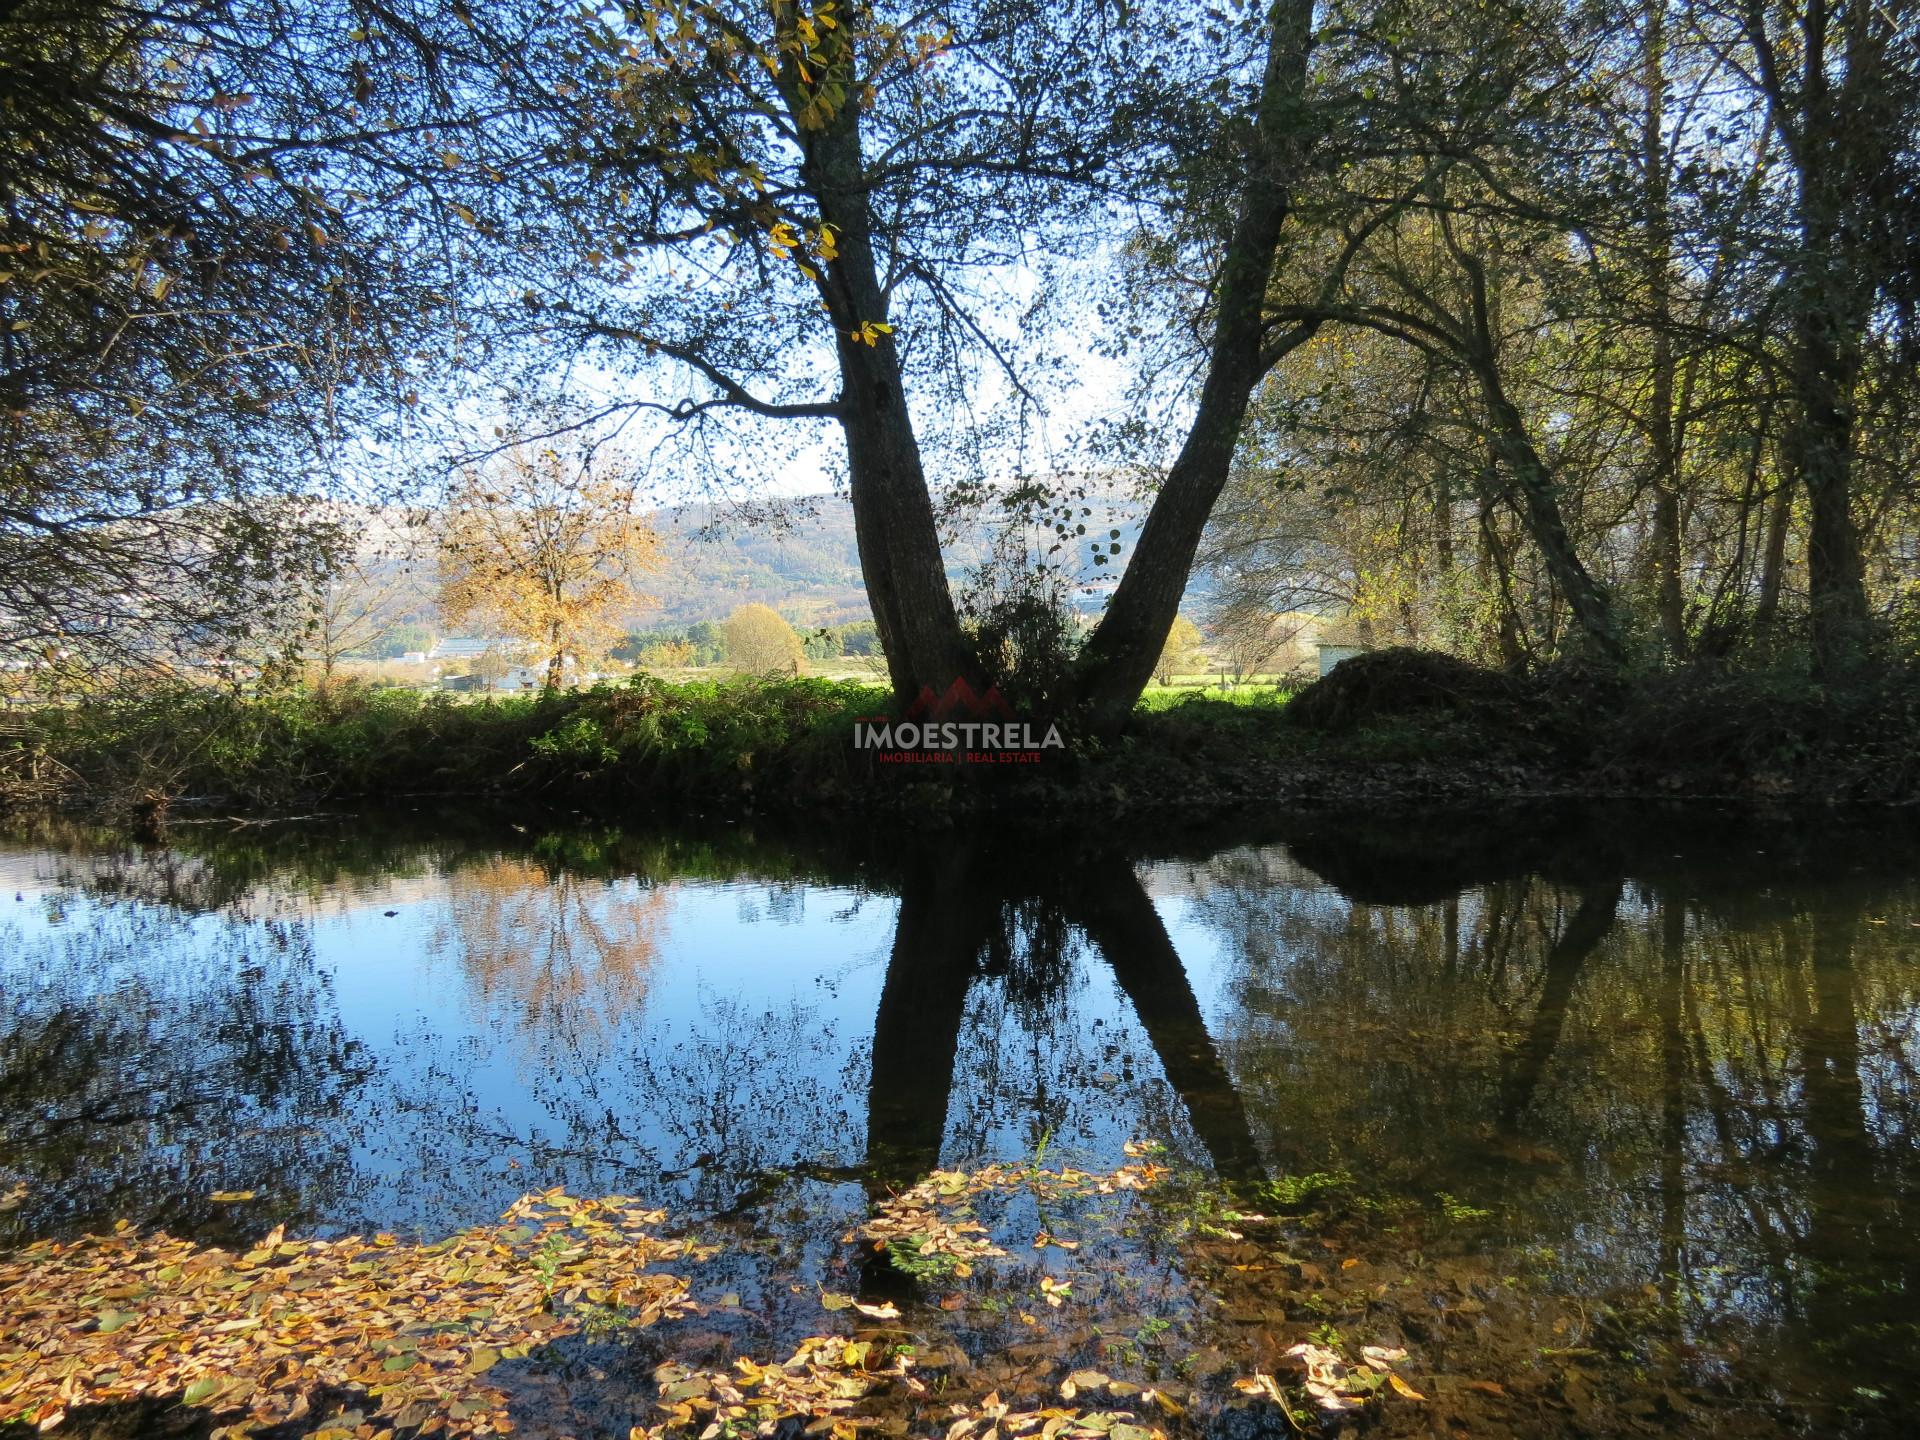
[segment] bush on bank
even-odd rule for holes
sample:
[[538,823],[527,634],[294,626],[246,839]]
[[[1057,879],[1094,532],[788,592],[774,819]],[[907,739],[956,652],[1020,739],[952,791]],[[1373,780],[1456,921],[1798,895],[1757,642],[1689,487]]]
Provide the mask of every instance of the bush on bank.
[[353,796],[505,793],[580,788],[616,781],[622,787],[685,793],[703,789],[750,790],[765,773],[822,784],[842,772],[853,718],[880,708],[883,693],[858,684],[801,679],[670,684],[642,675],[626,686],[465,701],[449,695],[342,687],[248,695],[184,685],[157,686],[129,698],[51,706],[15,714],[13,732],[0,740],[0,785],[16,799],[154,806],[196,797],[258,807]]
[[853,804],[919,811],[988,804],[1082,819],[1087,812],[1170,806],[1198,810],[1297,802],[1483,798],[1518,794],[1687,795],[1883,802],[1920,800],[1920,670],[1895,666],[1851,687],[1830,690],[1779,672],[1698,670],[1625,678],[1568,672],[1514,678],[1417,651],[1389,650],[1353,659],[1297,696],[1265,692],[1253,703],[1198,694],[1138,711],[1127,735],[1103,745],[1073,735],[1039,767],[888,766],[852,745],[855,719],[884,711],[887,692],[868,684],[810,679],[665,682],[649,676],[575,692],[479,699],[352,687],[245,694],[185,685],[159,686],[122,698],[19,709],[0,718],[0,802],[158,811],[180,800],[262,809],[364,797],[523,795],[594,807],[710,803],[717,809]]

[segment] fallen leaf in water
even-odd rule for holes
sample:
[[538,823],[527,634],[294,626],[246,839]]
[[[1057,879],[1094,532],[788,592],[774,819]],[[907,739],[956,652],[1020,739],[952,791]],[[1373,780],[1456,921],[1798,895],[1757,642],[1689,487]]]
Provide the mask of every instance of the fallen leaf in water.
[[575,1304],[592,1305],[637,1326],[694,1309],[683,1280],[647,1270],[655,1261],[713,1253],[691,1241],[658,1239],[650,1229],[665,1217],[622,1197],[585,1202],[556,1191],[518,1201],[498,1225],[472,1228],[430,1245],[391,1238],[288,1241],[280,1228],[243,1254],[121,1226],[111,1235],[38,1242],[0,1258],[0,1427],[21,1420],[40,1427],[74,1407],[172,1395],[223,1416],[219,1430],[232,1437],[304,1416],[314,1393],[330,1388],[364,1393],[370,1410],[415,1427],[435,1412],[459,1421],[449,1433],[489,1433],[509,1424],[505,1395],[483,1378],[500,1359],[524,1357],[535,1342],[583,1329]]
[[1423,1401],[1428,1397],[1416,1390],[1398,1375],[1390,1372],[1388,1376],[1388,1380],[1391,1387],[1396,1393],[1410,1400]]

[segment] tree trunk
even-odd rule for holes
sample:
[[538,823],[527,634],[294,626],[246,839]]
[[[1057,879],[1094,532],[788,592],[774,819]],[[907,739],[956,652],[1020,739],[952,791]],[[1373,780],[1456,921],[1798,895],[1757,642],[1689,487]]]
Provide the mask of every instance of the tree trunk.
[[1189,433],[1155,500],[1109,608],[1081,655],[1076,682],[1085,724],[1097,734],[1114,734],[1124,725],[1147,682],[1176,615],[1204,529],[1227,479],[1252,394],[1270,364],[1263,359],[1263,308],[1299,159],[1299,134],[1311,36],[1311,0],[1273,0],[1268,51],[1239,211],[1216,287],[1216,315],[1207,374]]
[[1502,666],[1509,671],[1519,671],[1526,663],[1526,651],[1520,640],[1518,621],[1513,600],[1507,551],[1496,531],[1493,465],[1490,460],[1479,512],[1480,543],[1477,573],[1482,592],[1496,592],[1498,600],[1497,644]]
[[1644,428],[1649,442],[1654,510],[1649,549],[1657,621],[1662,643],[1670,656],[1683,659],[1687,646],[1681,578],[1680,441],[1674,406],[1676,367],[1672,341],[1671,238],[1668,157],[1663,128],[1666,113],[1664,0],[1651,0],[1646,9],[1642,167],[1646,236],[1645,275],[1648,292],[1650,395]]
[[1866,654],[1869,622],[1861,548],[1851,506],[1853,430],[1852,391],[1856,363],[1845,353],[1853,347],[1834,333],[1840,328],[1832,315],[1814,313],[1812,300],[1799,320],[1799,340],[1792,378],[1797,410],[1789,429],[1790,467],[1808,498],[1807,558],[1812,655],[1815,674],[1824,679],[1839,678],[1857,669]]
[[1763,552],[1754,619],[1755,627],[1763,632],[1770,629],[1776,620],[1783,586],[1787,543],[1792,511],[1792,486],[1790,478],[1782,478],[1776,488],[1771,503]]
[[836,331],[837,356],[842,380],[841,421],[848,448],[850,496],[863,575],[897,703],[906,704],[928,687],[941,694],[959,677],[976,678],[976,665],[954,606],[921,453],[908,409],[898,349],[890,332],[867,328],[888,323],[888,301],[873,248],[870,205],[859,131],[859,106],[847,103],[823,130],[805,131],[807,152],[801,172],[825,222],[833,227],[838,255],[825,265],[818,286]]
[[545,679],[544,689],[550,694],[557,692],[561,687],[564,671],[564,651],[560,629],[557,624],[551,627],[549,639],[551,648]]
[[[1766,33],[1768,11],[1754,5],[1747,20],[1750,40],[1762,62],[1758,76],[1795,165],[1798,244],[1787,265],[1786,291],[1794,325],[1788,379],[1793,405],[1784,444],[1789,472],[1808,500],[1807,561],[1813,668],[1817,677],[1833,680],[1856,670],[1867,657],[1871,630],[1860,541],[1852,511],[1855,390],[1876,280],[1874,260],[1862,247],[1862,195],[1888,163],[1897,122],[1889,110],[1886,36],[1872,8],[1855,1],[1842,6],[1811,5],[1793,28],[1788,49]],[[1799,53],[1800,70],[1790,81],[1779,68],[1780,58]],[[1837,31],[1845,51],[1836,67],[1831,42]]]
[[1625,660],[1605,591],[1591,578],[1576,552],[1565,527],[1551,475],[1532,442],[1517,407],[1507,397],[1491,357],[1483,352],[1475,355],[1474,366],[1488,411],[1493,445],[1521,498],[1520,514],[1529,535],[1573,615],[1583,645],[1592,656],[1610,665]]

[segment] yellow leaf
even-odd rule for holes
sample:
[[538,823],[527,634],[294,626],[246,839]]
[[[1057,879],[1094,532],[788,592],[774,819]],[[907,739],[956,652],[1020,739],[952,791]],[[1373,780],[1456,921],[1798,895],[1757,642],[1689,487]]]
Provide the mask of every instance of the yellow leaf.
[[1410,1400],[1421,1401],[1427,1398],[1396,1374],[1389,1373],[1389,1383],[1396,1393]]

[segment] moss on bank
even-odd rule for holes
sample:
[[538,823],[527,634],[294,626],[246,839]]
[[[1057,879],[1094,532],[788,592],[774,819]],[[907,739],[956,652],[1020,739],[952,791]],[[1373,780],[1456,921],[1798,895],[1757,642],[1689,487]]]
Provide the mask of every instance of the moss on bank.
[[1278,692],[1251,704],[1201,695],[1137,713],[1128,734],[1105,743],[1074,735],[1033,765],[899,764],[854,747],[855,720],[882,711],[886,694],[866,684],[810,680],[667,683],[649,677],[584,691],[466,702],[438,695],[351,689],[248,696],[193,687],[156,688],[131,699],[14,711],[0,740],[0,798],[17,806],[53,804],[153,810],[187,800],[259,809],[372,796],[524,796],[594,808],[804,809],[821,806],[929,813],[992,809],[1083,815],[1147,810],[1224,811],[1251,805],[1563,795],[1686,796],[1910,803],[1920,792],[1920,674],[1898,667],[1847,689],[1818,688],[1794,677],[1729,671],[1669,673],[1630,680],[1564,672],[1522,679],[1411,651],[1385,651],[1353,660],[1294,698]]

